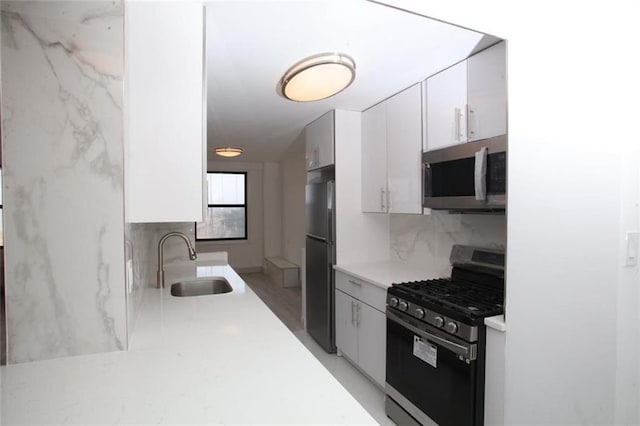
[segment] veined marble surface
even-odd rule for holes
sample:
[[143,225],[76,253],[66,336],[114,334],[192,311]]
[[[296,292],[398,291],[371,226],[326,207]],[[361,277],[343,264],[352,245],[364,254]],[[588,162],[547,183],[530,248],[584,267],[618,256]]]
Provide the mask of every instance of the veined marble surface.
[[16,363],[82,354],[126,349],[127,341],[124,271],[123,174],[123,3],[118,0],[88,2],[2,1],[2,114],[7,313],[9,362]]
[[[128,318],[129,334],[135,329],[135,324],[142,301],[143,292],[146,288],[155,287],[157,280],[157,248],[159,240],[167,233],[176,231],[184,233],[195,247],[195,230],[193,221],[188,223],[127,223],[125,228],[127,245],[127,286],[129,290],[128,299]],[[186,245],[182,239],[173,237],[166,240],[164,247],[164,264],[167,265],[188,260],[188,254]]]
[[454,244],[461,244],[502,250],[506,249],[506,215],[440,214],[431,215],[390,215],[391,261],[434,272],[436,277],[450,277],[451,267],[449,260],[451,249]]
[[195,269],[199,275],[225,276],[235,290],[231,293],[211,296],[172,298],[168,285],[163,291],[151,288],[145,290],[141,313],[128,351],[71,357],[2,367],[3,424],[342,424],[377,424],[364,409],[278,319],[229,266],[205,266]]

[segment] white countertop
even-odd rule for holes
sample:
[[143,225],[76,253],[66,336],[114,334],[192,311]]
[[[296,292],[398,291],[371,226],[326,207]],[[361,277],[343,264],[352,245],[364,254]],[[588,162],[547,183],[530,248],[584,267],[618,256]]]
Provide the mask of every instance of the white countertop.
[[498,331],[502,332],[506,332],[506,324],[504,315],[498,315],[491,317],[485,318],[484,323],[486,326]]
[[395,283],[436,278],[443,277],[436,271],[418,268],[400,263],[385,261],[378,262],[374,262],[351,264],[339,264],[334,266],[334,269],[349,274],[378,286],[386,289]]
[[278,319],[229,266],[197,267],[198,276],[224,276],[234,288],[233,292],[220,295],[178,298],[170,295],[169,285],[163,290],[147,288],[128,351],[106,353],[19,364],[2,367],[2,424],[166,424],[170,423],[191,424],[377,424],[374,420]]

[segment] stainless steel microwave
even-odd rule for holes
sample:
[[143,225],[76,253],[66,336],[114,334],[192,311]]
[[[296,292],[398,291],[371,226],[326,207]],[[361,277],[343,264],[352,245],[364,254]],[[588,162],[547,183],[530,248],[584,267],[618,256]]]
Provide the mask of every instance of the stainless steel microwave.
[[506,190],[507,136],[503,135],[487,139],[452,146],[423,153],[422,159],[423,171],[423,207],[433,209],[456,210],[474,210],[495,211],[504,210],[506,206]]

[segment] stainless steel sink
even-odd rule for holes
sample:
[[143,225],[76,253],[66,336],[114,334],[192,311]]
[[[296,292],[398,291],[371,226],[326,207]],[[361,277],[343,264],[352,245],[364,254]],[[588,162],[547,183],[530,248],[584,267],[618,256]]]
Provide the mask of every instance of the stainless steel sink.
[[202,278],[177,282],[171,285],[171,296],[184,297],[210,295],[228,293],[232,291],[232,287],[226,279],[222,277],[213,277],[209,278]]

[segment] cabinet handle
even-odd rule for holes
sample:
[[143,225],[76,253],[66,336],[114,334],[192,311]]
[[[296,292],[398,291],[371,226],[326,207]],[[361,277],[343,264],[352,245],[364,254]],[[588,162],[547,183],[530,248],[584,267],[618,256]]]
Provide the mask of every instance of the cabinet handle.
[[360,283],[352,280],[348,280],[350,283],[358,286],[360,287],[363,285]]
[[475,112],[472,107],[467,104],[468,105],[465,105],[467,110],[468,124],[467,123],[468,128],[468,132],[470,136],[475,134],[475,131],[472,129],[476,127],[475,124]]
[[360,303],[356,303],[356,327],[359,328],[360,322],[360,315],[361,307]]
[[387,212],[391,213],[392,211],[392,207],[390,193],[392,191],[388,190],[386,192],[386,196]]
[[384,188],[381,187],[380,192],[380,203],[381,209],[380,207],[381,212],[384,212],[385,210],[384,197],[385,192]]
[[460,142],[461,138],[461,112],[460,108],[456,107],[455,109],[454,107],[454,141],[456,142]]
[[469,142],[470,139],[469,134],[473,134],[473,132],[470,132],[471,128],[471,123],[472,119],[470,114],[474,112],[473,111],[469,105],[470,104],[464,104],[464,108],[463,112],[464,114],[463,119],[466,121],[464,131],[464,135],[461,131],[460,133],[463,138],[462,142]]
[[355,305],[353,299],[351,302],[351,324],[354,325],[355,319],[355,311],[354,313]]

